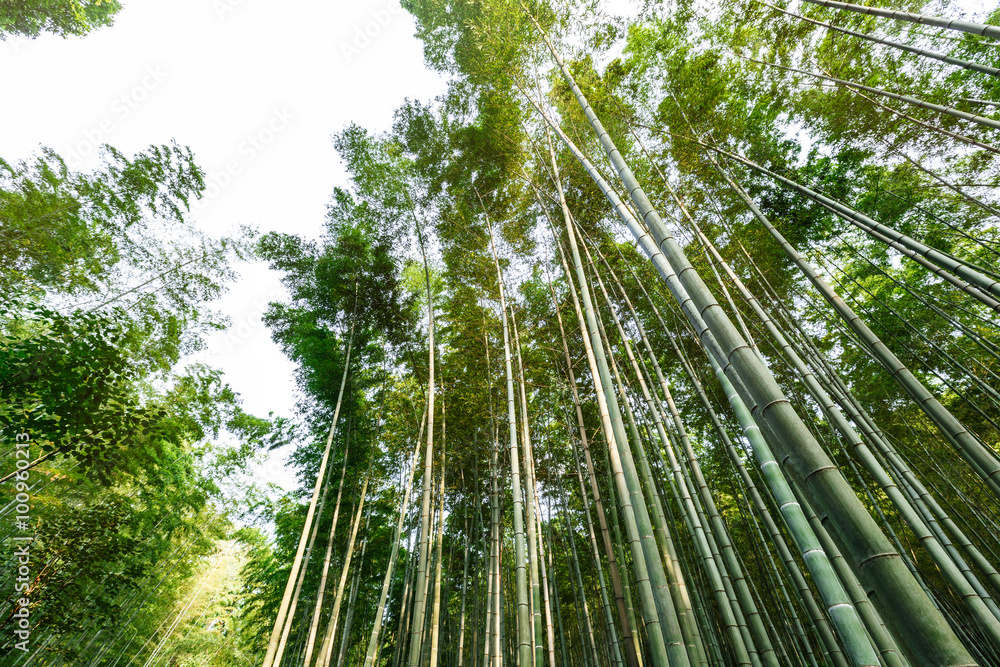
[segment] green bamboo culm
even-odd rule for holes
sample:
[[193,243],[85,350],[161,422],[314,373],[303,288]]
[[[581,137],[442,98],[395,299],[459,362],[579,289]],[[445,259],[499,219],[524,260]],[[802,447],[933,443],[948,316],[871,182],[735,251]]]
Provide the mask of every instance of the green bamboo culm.
[[374,621],[365,657],[364,667],[373,667],[379,642],[386,604],[399,550],[401,534],[407,511],[414,477],[419,460],[419,450],[422,443],[423,432],[427,417],[427,411],[425,407],[412,456],[406,483],[402,491],[400,505],[400,510],[389,559],[382,587]]
[[535,22],[552,55],[589,120],[643,219],[656,239],[656,250],[661,251],[677,280],[668,284],[681,307],[690,301],[707,326],[698,330],[700,336],[713,335],[722,349],[721,359],[727,362],[724,370],[739,380],[771,432],[789,473],[803,484],[834,528],[846,554],[875,593],[877,601],[904,612],[889,617],[894,629],[912,655],[920,655],[928,665],[974,665],[970,654],[903,564],[898,554],[861,504],[846,481],[796,413],[767,368],[742,338],[664,225],[546,34]]
[[804,0],[813,4],[874,16],[890,18],[897,20],[944,28],[996,39],[1000,39],[1000,27],[913,13],[852,4],[831,0]]
[[428,359],[427,438],[424,459],[424,472],[417,579],[410,628],[409,667],[419,667],[423,637],[426,606],[426,595],[429,579],[431,494],[433,483],[434,424],[435,410],[435,328],[433,299],[428,262],[422,233],[417,222],[418,237],[423,255],[428,314]]
[[516,622],[517,632],[517,653],[520,664],[525,665],[532,664],[534,654],[532,624],[529,603],[526,542],[517,432],[517,423],[511,349],[506,300],[504,292],[503,279],[493,238],[492,227],[488,221],[490,228],[490,239],[497,275],[503,327],[504,353],[508,403],[509,445],[512,478],[513,510],[515,549]]
[[1000,76],[1000,68],[996,68],[916,47],[858,32],[806,17],[786,10],[761,0],[757,0],[761,5],[808,23],[820,26],[830,30],[897,49],[973,71],[994,76]]
[[[583,339],[584,347],[590,368],[614,480],[619,495],[621,512],[625,523],[639,594],[639,598],[653,662],[656,667],[667,664],[667,645],[671,651],[670,660],[687,661],[687,652],[679,633],[670,631],[670,639],[666,638],[661,627],[661,609],[665,606],[661,596],[655,596],[649,571],[651,567],[662,566],[652,534],[647,512],[644,523],[639,514],[646,510],[642,494],[634,474],[626,475],[625,458],[618,446],[619,435],[615,430],[609,406],[614,399],[614,392],[605,384],[608,373],[600,337],[575,238],[572,220],[562,187],[554,151],[550,143],[549,152],[557,190],[573,255],[574,266],[580,286],[580,294],[586,316],[577,307],[577,314]],[[572,276],[564,262],[565,276],[571,292],[576,294]],[[633,505],[633,489],[640,502]],[[646,557],[650,549],[655,558]],[[617,416],[620,429],[620,412]],[[663,574],[661,581],[666,582]]]
[[[918,405],[938,427],[942,434],[956,449],[990,488],[1000,497],[1000,461],[951,414],[888,348],[822,278],[808,262],[793,248],[756,207],[742,189],[736,187],[736,193],[744,199],[754,216],[759,221],[827,301],[888,370],[892,376],[913,398]],[[701,144],[759,171],[763,169],[750,161],[705,144]]]
[[[282,656],[278,655],[279,642],[283,646],[281,639],[285,623],[292,620],[287,615],[291,602],[291,598],[302,563],[306,545],[311,528],[322,485],[325,477],[334,435],[341,409],[350,364],[356,316],[352,321],[348,342],[345,363],[333,420],[331,424],[310,503],[296,553],[268,645],[262,667],[270,667],[280,663]],[[355,312],[357,309],[358,283],[355,284]]]

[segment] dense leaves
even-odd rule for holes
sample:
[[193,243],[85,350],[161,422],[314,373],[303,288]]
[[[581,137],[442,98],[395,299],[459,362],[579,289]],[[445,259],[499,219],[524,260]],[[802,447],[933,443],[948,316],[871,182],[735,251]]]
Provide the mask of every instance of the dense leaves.
[[36,37],[42,32],[50,32],[65,37],[72,35],[84,35],[96,28],[112,24],[116,13],[121,9],[121,4],[114,0],[13,0],[4,4],[0,11],[0,37],[3,33]]

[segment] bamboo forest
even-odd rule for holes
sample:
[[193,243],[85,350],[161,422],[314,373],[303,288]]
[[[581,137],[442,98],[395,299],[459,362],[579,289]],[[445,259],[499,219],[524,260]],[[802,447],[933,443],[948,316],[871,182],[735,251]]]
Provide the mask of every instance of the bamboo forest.
[[[1000,7],[991,0],[661,0],[404,0],[393,9],[409,23],[444,93],[427,99],[405,98],[383,126],[362,115],[324,130],[345,176],[327,184],[315,237],[248,223],[222,235],[200,225],[194,212],[213,184],[182,133],[137,152],[104,144],[92,169],[40,144],[30,158],[0,156],[0,665],[8,667],[780,667],[1000,666]],[[230,323],[215,305],[252,261],[281,280],[281,295],[261,295],[266,334],[294,370],[295,414],[257,413],[220,367],[188,361]],[[123,27],[129,0],[0,2],[2,40],[95,40]],[[286,457],[290,487],[259,482],[252,468],[269,456]],[[368,91],[339,90],[344,105]],[[253,384],[263,391],[274,380],[261,371]]]

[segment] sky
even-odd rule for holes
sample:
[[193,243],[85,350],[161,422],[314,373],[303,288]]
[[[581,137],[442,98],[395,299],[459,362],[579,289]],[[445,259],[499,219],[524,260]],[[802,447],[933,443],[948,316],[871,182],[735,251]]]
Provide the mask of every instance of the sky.
[[[127,155],[173,140],[190,147],[207,176],[208,190],[193,215],[200,227],[214,234],[232,233],[242,224],[316,238],[321,234],[326,204],[334,187],[348,184],[330,136],[352,121],[376,131],[389,130],[394,110],[407,98],[429,100],[445,90],[445,79],[423,66],[422,44],[413,37],[414,23],[396,0],[309,2],[302,0],[125,0],[114,25],[81,37],[63,38],[45,35],[34,40],[12,37],[0,44],[0,156],[11,162],[32,156],[43,146],[54,148],[74,170],[98,166],[97,147],[107,142]],[[229,332],[214,334],[198,360],[224,370],[225,380],[242,395],[244,409],[253,414],[294,416],[294,367],[271,340],[259,317],[268,302],[284,296],[277,274],[261,263],[239,265],[240,279],[217,305],[234,322]],[[257,477],[291,489],[295,476],[283,465],[283,452],[258,469]]]

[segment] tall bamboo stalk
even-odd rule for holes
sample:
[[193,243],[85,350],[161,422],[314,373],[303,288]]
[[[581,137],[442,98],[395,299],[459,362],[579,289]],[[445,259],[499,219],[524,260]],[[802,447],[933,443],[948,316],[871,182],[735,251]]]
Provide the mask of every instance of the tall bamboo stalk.
[[442,421],[440,467],[439,506],[438,532],[436,542],[436,563],[434,581],[434,597],[432,609],[431,628],[430,667],[437,667],[440,635],[441,615],[441,604],[442,572],[443,560],[442,556],[445,516],[444,512],[446,463],[446,426],[445,403],[442,397]]
[[[742,188],[723,172],[736,192],[763,226],[840,316],[888,370],[896,381],[911,395],[918,405],[938,427],[942,434],[962,455],[996,494],[1000,495],[1000,460],[982,445],[930,392],[867,326],[818,273],[805,258],[796,251],[760,211]],[[750,166],[751,162],[720,150],[724,154]]]
[[[338,654],[337,667],[343,667],[346,659],[349,646],[351,633],[356,607],[357,594],[368,543],[367,537],[362,543],[362,548],[357,569],[352,581],[348,604],[348,608],[341,639],[341,646]],[[367,532],[370,515],[365,519],[365,531]]]
[[[858,500],[844,478],[832,463],[784,395],[770,371],[745,342],[665,226],[595,114],[546,34],[538,27],[549,49],[585,113],[656,242],[656,253],[662,252],[671,272],[666,277],[673,294],[693,324],[700,318],[706,326],[696,328],[706,345],[720,352],[719,358],[728,363],[724,370],[738,380],[768,429],[790,473],[804,484],[835,528],[853,562],[865,576],[866,583],[878,591],[878,600],[892,601],[906,611],[891,622],[913,653],[923,655],[928,664],[959,665],[972,663],[972,658],[941,615],[924,594],[884,535]],[[641,244],[645,236],[639,228],[633,231]],[[601,189],[615,203],[608,188]],[[562,133],[563,142],[573,143]]]
[[[638,639],[634,635],[622,584],[622,580],[609,529],[603,501],[595,473],[584,422],[582,408],[566,337],[565,329],[552,284],[546,267],[546,274],[552,297],[563,350],[570,390],[575,410],[578,432],[586,466],[592,495],[596,509],[605,552],[609,562],[609,567],[624,646],[624,655],[629,667],[640,667]],[[560,243],[556,242],[557,254],[562,264],[565,275],[569,275],[569,269]],[[569,290],[579,321],[583,321],[576,290]],[[553,238],[556,239],[555,227],[550,222]],[[599,557],[595,555],[595,561],[600,563]]]
[[1000,129],[1000,121],[940,105],[924,101],[908,95],[899,94],[879,88],[864,85],[841,79],[825,74],[815,73],[791,67],[769,63],[738,54],[733,54],[738,57],[758,64],[812,77],[818,79],[831,82],[837,85],[863,91],[906,103],[910,105],[951,116],[993,129]]
[[[997,632],[1000,628],[995,613],[986,607],[993,602],[961,558],[946,551],[949,544],[936,538],[909,498],[904,497],[901,487],[906,489],[906,483],[896,485],[903,480],[892,479],[880,463],[866,446],[796,351],[759,305],[757,301],[688,214],[687,218],[697,236],[727,273],[744,298],[765,325],[807,386],[829,420],[843,436],[863,465],[872,475],[939,567],[947,580],[980,623],[987,634],[997,641]],[[880,442],[885,454],[892,450],[884,443]]]
[[316,603],[310,625],[305,647],[305,655],[303,663],[307,667],[312,664],[312,657],[315,645],[326,587],[331,558],[339,516],[348,460],[349,448],[349,440],[345,448],[344,458],[336,502],[323,565],[321,572],[321,577],[316,599]]
[[525,385],[525,368],[522,358],[520,338],[516,318],[512,309],[510,315],[517,361],[517,370],[521,415],[521,439],[525,470],[525,486],[526,524],[530,588],[531,592],[531,605],[534,633],[534,658],[536,667],[541,667],[544,663],[544,653],[545,643],[542,619],[542,604],[536,532],[534,458],[529,426],[528,407]]
[[275,656],[283,656],[286,643],[290,633],[301,592],[309,564],[318,530],[323,513],[330,482],[329,477],[324,486],[324,490],[317,511],[317,519],[314,523],[304,557],[303,563],[287,615],[289,620],[284,626],[277,651]]
[[329,621],[325,640],[316,667],[330,667],[334,643],[346,584],[354,552],[355,542],[360,525],[365,503],[370,476],[370,471],[366,475],[361,490],[344,561],[333,607]]
[[[554,174],[586,318],[578,311],[582,331],[589,332],[583,338],[596,390],[605,438],[608,444],[615,482],[618,486],[621,508],[631,549],[642,609],[654,667],[667,664],[668,656],[672,664],[688,665],[688,657],[656,542],[654,537],[643,493],[635,470],[610,376],[590,295],[576,242],[571,215],[565,200],[554,152],[550,142],[549,150]],[[572,278],[568,272],[566,277],[573,292]]]
[[409,667],[419,667],[425,618],[427,584],[429,580],[428,563],[430,548],[430,509],[433,478],[434,427],[435,399],[435,330],[433,297],[431,286],[428,261],[422,233],[417,222],[418,238],[423,256],[426,289],[428,304],[428,379],[427,440],[424,462],[423,494],[421,508],[421,529],[419,547],[419,556],[413,612],[410,627]]
[[[466,603],[469,584],[469,571],[470,555],[468,515],[466,514],[465,521],[464,540],[464,563],[462,583],[462,592],[460,608],[459,625],[459,636],[457,650],[457,667],[463,667],[465,639],[466,615]],[[473,646],[473,655],[475,655],[475,649]],[[476,496],[478,502],[478,492]]]
[[897,20],[961,31],[986,37],[1000,38],[1000,27],[913,13],[852,4],[831,0],[805,0],[821,6],[835,8],[868,15],[890,18]]
[[400,511],[394,535],[391,551],[371,633],[365,658],[364,667],[373,667],[383,620],[385,612],[385,607],[398,555],[402,530],[406,515],[412,489],[412,485],[419,459],[419,450],[422,442],[423,432],[427,417],[427,407],[425,406],[418,433],[409,471],[400,502]]
[[575,532],[572,528],[568,512],[566,508],[566,501],[564,497],[562,508],[567,540],[571,548],[573,574],[576,580],[576,587],[581,599],[580,610],[582,615],[583,625],[581,633],[585,631],[586,645],[593,663],[596,667],[600,665],[597,642],[591,616],[586,598],[586,590],[583,583],[575,537]]
[[504,354],[507,388],[510,456],[512,480],[513,510],[515,549],[515,581],[517,601],[516,605],[517,653],[520,664],[526,666],[532,664],[534,652],[533,648],[532,627],[529,608],[524,516],[519,458],[517,444],[517,422],[513,378],[509,328],[503,277],[493,236],[492,225],[487,220],[497,277],[503,326]]
[[995,76],[1000,76],[1000,69],[983,65],[935,52],[880,38],[873,35],[858,32],[806,17],[780,8],[762,1],[757,0],[763,5],[787,15],[824,28],[897,49],[974,71]]
[[[304,552],[327,467],[334,434],[339,417],[349,368],[357,312],[353,318],[349,336],[346,359],[333,420],[331,425],[308,511],[292,566],[268,645],[262,667],[274,667],[275,663],[280,663],[282,655],[277,655],[279,644],[291,599],[302,561]],[[358,286],[356,281],[355,292],[355,311],[357,307]]]

